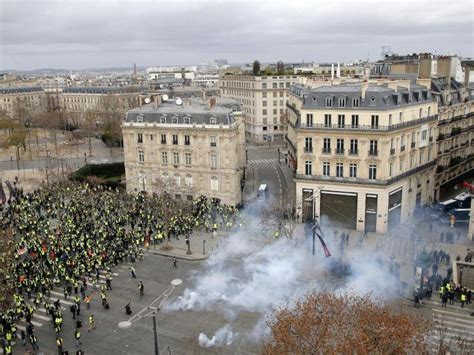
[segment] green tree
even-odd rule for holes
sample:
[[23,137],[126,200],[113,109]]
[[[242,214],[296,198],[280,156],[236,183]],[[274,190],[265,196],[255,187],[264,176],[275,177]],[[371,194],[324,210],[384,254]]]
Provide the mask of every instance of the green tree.
[[6,148],[15,147],[16,160],[17,164],[17,169],[20,170],[19,162],[20,160],[20,149],[26,150],[26,130],[24,129],[13,129],[12,131],[5,142],[4,141],[3,147]]
[[256,59],[253,63],[253,75],[256,76],[260,75],[260,62],[257,60]]

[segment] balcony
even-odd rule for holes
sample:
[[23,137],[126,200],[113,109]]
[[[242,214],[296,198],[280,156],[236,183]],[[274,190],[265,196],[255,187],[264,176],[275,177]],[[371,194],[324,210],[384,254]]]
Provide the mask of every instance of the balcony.
[[344,155],[344,149],[342,148],[336,148],[335,154],[340,155]]
[[[433,115],[422,118],[395,124],[385,126],[375,125],[345,125],[333,124],[315,123],[308,125],[305,123],[301,123],[301,119],[296,123],[295,128],[306,129],[333,130],[358,131],[374,131],[385,132],[397,130],[426,123],[429,122],[438,120],[438,115]],[[291,106],[287,105],[288,108],[296,113],[298,112]]]
[[395,148],[391,148],[393,149],[390,149],[390,154],[391,156],[395,155]]
[[359,154],[358,149],[350,149],[349,151],[349,155],[357,155]]
[[331,154],[331,148],[322,148],[322,154]]
[[415,148],[416,144],[415,142],[411,142],[411,148]]
[[370,149],[368,152],[368,155],[371,156],[378,156],[378,150],[374,149]]

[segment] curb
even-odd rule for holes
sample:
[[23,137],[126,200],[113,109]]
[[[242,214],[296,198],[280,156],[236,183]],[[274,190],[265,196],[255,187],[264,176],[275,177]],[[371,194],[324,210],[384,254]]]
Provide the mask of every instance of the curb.
[[148,253],[157,255],[169,257],[173,257],[180,260],[193,261],[202,261],[207,260],[209,256],[208,255],[200,257],[190,257],[183,255],[172,253],[172,252],[149,250]]

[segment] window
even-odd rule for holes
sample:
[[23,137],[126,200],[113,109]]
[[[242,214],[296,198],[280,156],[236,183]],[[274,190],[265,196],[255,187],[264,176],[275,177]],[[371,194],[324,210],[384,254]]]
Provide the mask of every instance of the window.
[[429,105],[428,110],[428,114],[426,115],[430,116],[431,114],[431,108]]
[[217,147],[217,136],[212,136],[208,137],[210,138],[210,146],[213,147]]
[[137,124],[138,123],[143,123],[143,118],[145,117],[141,114],[140,114],[136,115]]
[[326,107],[328,108],[332,108],[333,106],[333,99],[331,98],[326,98]]
[[161,134],[161,144],[166,144],[166,134]]
[[338,104],[339,108],[345,108],[346,104],[346,99],[344,98],[339,98],[338,100]]
[[353,128],[358,128],[359,126],[359,115],[352,115],[351,120],[352,129]]
[[177,124],[178,122],[178,116],[176,115],[175,114],[172,118],[172,122],[173,124]]
[[311,152],[313,151],[312,146],[312,138],[310,137],[305,137],[305,146],[304,151],[307,152]]
[[160,117],[160,123],[166,123],[166,115],[165,117],[164,115]]
[[262,115],[267,115],[267,109],[263,109],[262,111]]
[[272,83],[272,88],[276,89],[277,87],[278,89],[278,83]]
[[324,119],[326,120],[324,121],[325,127],[331,127],[331,114],[325,114]]
[[349,153],[353,155],[357,155],[358,153],[358,139],[351,139],[350,142],[350,151]]
[[215,154],[211,154],[210,157],[210,167],[213,168],[217,168],[218,163],[217,162],[217,155]]
[[323,165],[323,176],[330,176],[330,163],[328,162],[324,162]]
[[277,92],[273,92],[273,96],[275,99],[278,95],[278,93]]
[[352,178],[357,178],[357,164],[350,164],[349,167],[349,176]]
[[403,120],[403,112],[400,112],[399,115],[399,122],[402,122]]
[[336,154],[344,154],[344,139],[342,139],[338,138],[336,141]]
[[369,145],[369,155],[376,156],[378,155],[378,151],[377,149],[378,145],[378,141],[376,140],[370,140]]
[[422,140],[426,140],[427,138],[427,130],[423,130],[422,133],[421,138]]
[[400,147],[403,152],[405,145],[405,136],[403,136],[405,135],[401,136]]
[[313,125],[313,114],[306,114],[306,126],[308,127],[312,127]]
[[336,166],[336,177],[343,177],[343,163],[337,163]]
[[172,135],[172,141],[173,145],[178,145],[178,135]]
[[153,141],[153,134],[150,134],[150,141]]
[[399,167],[400,172],[403,172],[404,165],[404,161],[405,160],[401,159],[400,158]]
[[377,177],[377,166],[375,165],[369,165],[369,179],[371,180],[375,180]]
[[267,93],[265,92],[262,93],[262,98],[267,98]]
[[377,115],[372,115],[371,118],[371,128],[374,129],[378,129],[379,127],[379,116]]
[[305,175],[312,175],[312,162],[310,161],[305,161]]
[[262,83],[262,89],[267,89],[267,84],[266,83]]
[[360,99],[358,98],[353,98],[352,102],[352,106],[355,108],[361,107],[360,106]]
[[393,165],[391,162],[389,165],[389,176],[392,177],[393,173]]
[[191,188],[193,185],[193,180],[191,175],[189,174],[187,174],[185,178],[185,183],[188,188]]
[[166,152],[161,152],[161,160],[162,164],[168,164],[168,153]]
[[389,114],[389,126],[393,125],[392,124],[392,114]]
[[185,118],[184,116],[183,122],[184,120],[184,124],[190,124],[190,117],[186,116]]
[[190,152],[185,152],[185,165],[189,166],[192,165],[192,156]]
[[137,138],[137,143],[143,143],[143,135],[142,133],[138,133]]
[[184,138],[184,144],[189,146],[190,144],[190,137],[189,135],[185,135]]
[[422,108],[420,108],[419,111],[419,118],[422,118]]
[[214,191],[218,191],[218,178],[214,176],[211,179],[211,190]]
[[324,138],[323,141],[323,153],[330,153],[331,149],[331,142],[330,138]]
[[419,164],[421,165],[423,162],[423,157],[424,149],[423,149],[419,151]]
[[181,185],[181,178],[179,174],[175,174],[175,182],[177,187],[180,187]]
[[339,116],[338,114],[338,128],[344,128],[345,126],[345,115],[340,114]]
[[145,160],[144,152],[143,150],[139,150],[138,152],[139,158],[139,162],[144,162]]
[[215,125],[217,122],[217,118],[212,116],[209,118],[209,121],[210,125]]
[[173,164],[175,165],[179,165],[179,152],[173,152]]

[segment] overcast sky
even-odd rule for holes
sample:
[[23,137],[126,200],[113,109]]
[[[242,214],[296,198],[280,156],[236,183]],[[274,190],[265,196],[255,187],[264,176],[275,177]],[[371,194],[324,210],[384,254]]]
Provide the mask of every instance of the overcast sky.
[[474,52],[473,0],[377,0],[355,1],[347,0],[277,1],[217,1],[105,0],[0,0],[0,69],[72,68],[77,69],[103,67],[131,66],[135,63],[140,66],[183,64],[196,64],[221,57],[235,63],[250,62],[257,58],[261,61],[308,61],[323,62],[365,60],[369,54],[371,60],[380,58],[380,45],[388,44],[397,53],[429,52],[441,54],[455,54],[472,57]]

